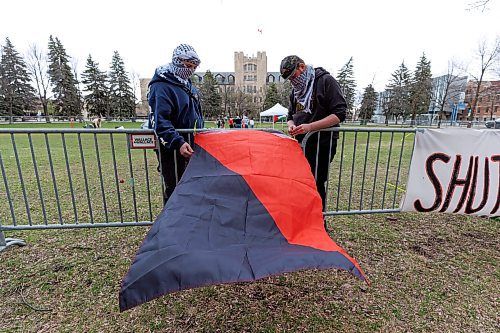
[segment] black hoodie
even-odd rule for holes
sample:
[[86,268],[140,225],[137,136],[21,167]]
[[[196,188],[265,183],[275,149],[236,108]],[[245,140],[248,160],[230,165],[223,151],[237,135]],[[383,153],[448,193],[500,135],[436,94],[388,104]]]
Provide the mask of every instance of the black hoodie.
[[[333,76],[327,71],[321,67],[315,68],[315,78],[313,86],[313,91],[311,103],[311,113],[301,112],[296,112],[296,102],[293,90],[290,96],[290,106],[287,118],[287,120],[293,120],[296,126],[306,123],[310,123],[324,118],[332,114],[336,115],[342,123],[345,119],[346,115],[347,104],[341,91],[340,86]],[[304,136],[299,134],[296,138],[301,142]],[[337,139],[339,137],[338,132],[333,132],[333,137]],[[329,135],[323,135],[322,138],[324,137],[329,142]],[[323,138],[320,142],[324,142]],[[338,127],[338,124],[333,127]]]

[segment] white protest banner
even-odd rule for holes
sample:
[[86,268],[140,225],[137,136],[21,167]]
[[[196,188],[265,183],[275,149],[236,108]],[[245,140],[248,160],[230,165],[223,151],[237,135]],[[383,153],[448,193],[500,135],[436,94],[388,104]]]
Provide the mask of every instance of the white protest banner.
[[401,206],[402,211],[437,212],[456,213],[491,217],[500,215],[500,130],[480,130],[451,128],[449,129],[426,129],[416,133],[416,140],[408,178],[407,190]]

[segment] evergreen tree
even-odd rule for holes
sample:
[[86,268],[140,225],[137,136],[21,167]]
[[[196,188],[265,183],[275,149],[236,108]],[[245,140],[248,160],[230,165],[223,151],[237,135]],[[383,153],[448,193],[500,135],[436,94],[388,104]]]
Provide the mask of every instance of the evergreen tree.
[[367,120],[371,119],[374,113],[377,106],[377,97],[378,99],[377,93],[373,87],[370,83],[365,89],[363,95],[360,110],[359,118],[363,120]]
[[354,106],[355,99],[356,93],[356,84],[354,79],[353,64],[353,58],[351,57],[347,63],[343,66],[337,76],[337,80],[341,88],[343,94],[347,103],[347,114],[352,116],[352,110]]
[[392,75],[392,79],[388,87],[390,91],[387,108],[388,112],[388,116],[393,116],[397,122],[398,118],[401,117],[405,119],[409,113],[410,105],[410,101],[409,92],[411,84],[411,75],[404,62],[400,66]]
[[267,86],[265,99],[263,109],[266,110],[272,107],[276,104],[281,102],[281,99],[278,92],[277,86],[275,83],[271,83]]
[[48,46],[49,51],[48,55],[49,59],[49,67],[48,71],[52,85],[52,90],[54,94],[55,102],[55,107],[54,114],[60,116],[81,116],[81,103],[78,91],[76,79],[69,64],[69,58],[62,44],[58,38],[53,38],[51,34]]
[[428,112],[431,100],[432,94],[432,79],[431,66],[430,61],[426,59],[425,54],[423,54],[418,63],[415,70],[410,90],[410,101],[412,112],[412,116],[411,118],[413,122],[418,114],[423,114]]
[[6,38],[6,45],[1,49],[0,72],[0,114],[12,116],[23,115],[26,110],[33,110],[36,99],[35,90],[30,84],[30,76],[27,70],[27,66],[24,60],[15,49],[9,38]]
[[128,74],[125,70],[125,65],[118,51],[114,51],[109,76],[109,102],[110,108],[109,115],[116,117],[135,117],[135,99]]
[[201,104],[203,112],[206,117],[216,117],[222,113],[222,97],[218,90],[218,85],[216,80],[211,72],[207,71],[204,76],[203,81],[200,87],[199,91],[201,99]]
[[94,116],[104,116],[109,117],[109,105],[107,81],[107,76],[105,72],[100,71],[98,63],[93,61],[91,55],[88,56],[85,72],[82,73],[82,82],[84,85],[84,91],[87,93],[84,98],[85,104],[89,115]]

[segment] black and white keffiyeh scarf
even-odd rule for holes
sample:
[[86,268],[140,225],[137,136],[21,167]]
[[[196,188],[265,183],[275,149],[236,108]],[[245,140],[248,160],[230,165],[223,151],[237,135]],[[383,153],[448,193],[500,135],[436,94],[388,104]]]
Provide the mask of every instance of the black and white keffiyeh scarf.
[[294,95],[297,102],[297,106],[296,111],[301,111],[311,113],[311,109],[310,108],[314,82],[315,78],[315,71],[313,67],[309,65],[307,65],[305,70],[302,74],[295,78],[290,81],[294,90]]
[[200,61],[199,57],[193,47],[187,44],[181,44],[173,50],[172,63],[158,67],[156,71],[159,76],[163,76],[167,72],[171,73],[182,83],[187,86],[189,82],[188,80],[194,73],[195,69],[188,68],[184,65],[183,61],[188,61],[197,65],[199,65],[201,61]]

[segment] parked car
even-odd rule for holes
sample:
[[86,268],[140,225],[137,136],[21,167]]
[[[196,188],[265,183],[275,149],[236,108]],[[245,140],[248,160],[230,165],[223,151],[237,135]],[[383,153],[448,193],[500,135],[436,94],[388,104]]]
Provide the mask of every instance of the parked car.
[[500,129],[500,117],[499,119],[493,120],[492,120],[485,122],[485,126],[488,128],[491,128]]

